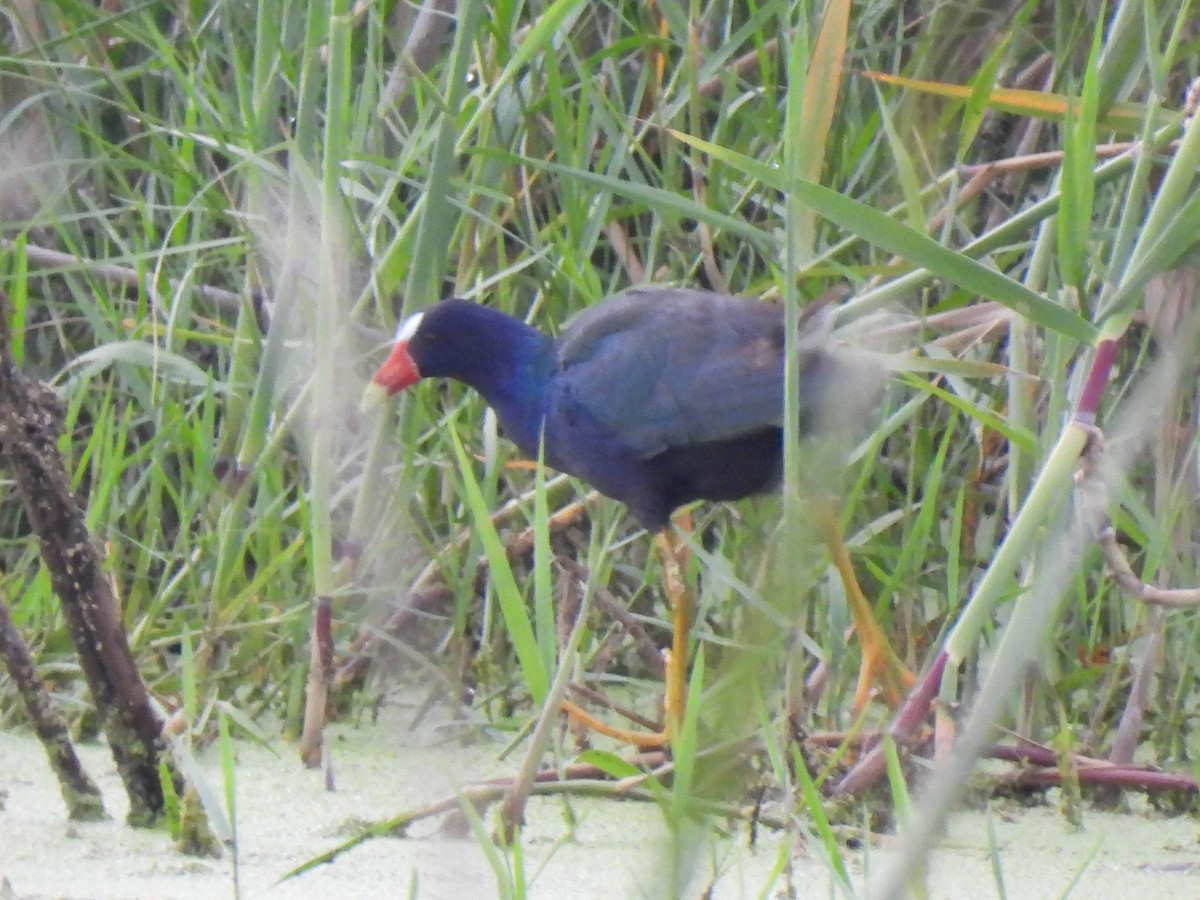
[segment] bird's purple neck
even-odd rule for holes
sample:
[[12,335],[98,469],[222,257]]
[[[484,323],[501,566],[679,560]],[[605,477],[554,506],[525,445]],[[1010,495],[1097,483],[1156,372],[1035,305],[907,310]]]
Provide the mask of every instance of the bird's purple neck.
[[546,393],[555,362],[554,343],[551,338],[521,321],[501,312],[472,303],[456,304],[452,323],[448,322],[446,328],[453,331],[453,340],[443,343],[447,351],[420,363],[421,375],[454,378],[474,388],[495,411],[505,432],[523,452],[532,456],[538,452],[546,406]]

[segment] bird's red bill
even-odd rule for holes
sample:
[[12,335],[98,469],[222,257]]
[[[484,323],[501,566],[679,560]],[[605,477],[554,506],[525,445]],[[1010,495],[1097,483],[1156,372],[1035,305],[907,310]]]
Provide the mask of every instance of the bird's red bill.
[[390,395],[403,390],[420,380],[421,376],[414,361],[407,349],[407,341],[398,341],[394,346],[391,354],[372,379],[374,383],[384,388]]

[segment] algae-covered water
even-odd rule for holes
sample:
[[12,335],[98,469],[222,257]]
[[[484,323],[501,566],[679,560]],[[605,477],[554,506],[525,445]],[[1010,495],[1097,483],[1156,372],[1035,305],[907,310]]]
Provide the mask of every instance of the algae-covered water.
[[[502,744],[478,741],[469,747],[437,738],[435,732],[410,733],[401,716],[393,714],[368,727],[335,726],[330,732],[335,790],[327,790],[325,773],[302,769],[293,746],[279,740],[271,750],[246,741],[237,750],[237,819],[240,896],[278,898],[488,898],[502,893],[481,844],[468,832],[443,829],[441,818],[418,823],[405,837],[370,840],[328,865],[280,883],[286,872],[351,836],[357,822],[384,818],[443,797],[468,781],[512,774],[515,762],[497,759]],[[1200,826],[1190,817],[1160,818],[1087,811],[1083,831],[1073,830],[1052,808],[993,807],[990,817],[1005,894],[998,888],[985,813],[957,813],[933,859],[927,880],[934,898],[1054,898],[1068,895],[1093,900],[1143,897],[1200,898]],[[125,827],[125,796],[104,747],[80,747],[86,766],[101,785],[112,820],[98,823],[70,823],[39,743],[27,732],[0,733],[0,898],[188,898],[226,898],[234,895],[231,859],[197,859],[181,855],[165,833]],[[671,837],[657,805],[572,798],[573,827],[561,799],[534,799],[523,839],[524,878],[532,898],[662,898],[670,894]],[[831,884],[830,869],[813,848],[801,846],[782,834],[762,829],[752,850],[744,833],[701,840],[687,854],[688,897],[809,897],[848,896]],[[845,852],[857,894],[866,896],[869,877],[887,847]],[[213,787],[220,788],[220,771],[215,751],[200,758]],[[791,856],[791,875],[777,875],[780,860]]]

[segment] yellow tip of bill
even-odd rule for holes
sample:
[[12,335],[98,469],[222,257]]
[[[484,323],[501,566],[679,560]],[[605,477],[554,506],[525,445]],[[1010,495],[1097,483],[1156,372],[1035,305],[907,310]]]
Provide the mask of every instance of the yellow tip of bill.
[[360,402],[360,411],[367,412],[379,405],[384,400],[388,397],[389,393],[385,387],[373,381],[369,382],[362,395]]

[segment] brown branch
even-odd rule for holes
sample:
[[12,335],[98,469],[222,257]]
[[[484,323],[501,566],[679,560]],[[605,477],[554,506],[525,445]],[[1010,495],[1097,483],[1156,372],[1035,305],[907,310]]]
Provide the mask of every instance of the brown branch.
[[[441,560],[446,554],[467,544],[474,536],[473,528],[463,530],[426,565],[413,582],[400,608],[396,609],[385,622],[366,625],[361,628],[351,645],[348,657],[338,668],[332,682],[333,689],[339,689],[363,677],[375,653],[381,635],[392,636],[403,633],[416,615],[429,610],[438,601],[449,598],[450,592],[440,573]],[[593,490],[579,500],[568,504],[551,515],[548,522],[549,532],[555,534],[578,522],[586,512],[587,507],[600,496]],[[533,529],[529,527],[512,539],[505,547],[507,558],[517,560],[532,552],[534,541]],[[512,499],[491,516],[495,525],[511,516],[528,499],[527,495]],[[489,567],[486,556],[481,556],[477,563],[477,579],[485,577]],[[565,483],[566,476],[559,476],[553,481]]]
[[316,599],[313,622],[310,632],[310,658],[306,694],[306,701],[299,752],[303,764],[310,769],[318,768],[322,763],[324,727],[327,721],[328,694],[333,672],[332,631],[332,602],[329,596],[320,596]]
[[[94,277],[136,290],[142,289],[147,280],[134,268],[89,259],[33,244],[20,245],[9,239],[0,239],[0,250],[23,254],[28,262],[38,267],[78,270],[85,272]],[[244,300],[240,294],[208,285],[195,284],[190,287],[201,297],[226,311],[237,311]],[[261,292],[255,291],[251,298],[256,319],[262,332],[266,333],[270,320],[270,309]],[[168,279],[167,284],[171,290],[180,289],[181,281]]]
[[70,480],[56,442],[61,429],[59,400],[50,388],[27,378],[12,366],[6,298],[0,294],[0,457],[16,484],[62,610],[115,761],[130,798],[130,822],[149,825],[163,807],[163,798],[158,769],[162,749],[161,724],[130,651],[117,598],[103,571],[100,553],[88,532],[81,507],[70,490]]
[[[1005,173],[1033,171],[1060,165],[1065,157],[1064,151],[1047,151],[1017,156],[988,162],[961,166],[959,171],[968,176],[973,177],[985,173],[993,177]],[[1097,145],[1096,152],[1098,159],[1112,158],[1138,149],[1142,146],[1140,142],[1123,142],[1119,143]],[[1177,149],[1179,142],[1174,141],[1167,145],[1167,150]]]
[[[666,665],[658,645],[648,633],[638,618],[625,607],[612,593],[602,586],[593,583],[593,598],[599,608],[606,614],[614,618],[634,642],[637,653],[644,664],[659,678],[664,677]],[[560,557],[559,564],[581,583],[587,583],[592,580],[590,571],[576,560]]]
[[11,617],[6,600],[0,597],[0,652],[10,676],[20,695],[27,714],[47,754],[50,764],[58,779],[69,817],[76,820],[97,820],[106,818],[100,791],[85,771],[76,753],[60,711],[50,696],[37,672],[35,664]]
[[661,722],[651,720],[631,709],[616,703],[603,693],[587,685],[573,682],[569,685],[569,689],[572,693],[622,717],[640,727],[650,731],[661,731],[663,726]]
[[[701,250],[702,264],[712,289],[725,294],[731,294],[731,287],[718,262],[711,229],[707,223],[702,220],[697,220],[697,229]],[[692,187],[694,199],[703,208],[708,208],[707,185],[707,175],[700,157],[697,153],[690,163],[692,179]]]
[[718,74],[700,83],[697,88],[698,95],[703,98],[711,98],[717,96],[723,88],[726,80],[731,76],[738,78],[748,77],[754,71],[761,68],[763,57],[773,57],[778,53],[779,37],[773,37],[764,42],[760,47],[756,47],[736,59]]
[[1189,608],[1200,605],[1200,588],[1161,588],[1141,581],[1133,571],[1116,539],[1116,533],[1111,524],[1106,524],[1102,529],[1097,539],[1114,580],[1121,589],[1132,597],[1152,606],[1174,608]]
[[1104,446],[1103,433],[1094,428],[1082,458],[1081,466],[1076,475],[1076,490],[1081,502],[1100,512],[1101,525],[1096,534],[1096,539],[1103,553],[1111,575],[1119,588],[1134,599],[1153,606],[1176,608],[1189,608],[1200,605],[1200,588],[1163,588],[1143,582],[1134,572],[1118,542],[1115,531],[1103,510],[1108,507],[1108,491],[1100,469]]
[[645,270],[638,256],[636,251],[630,243],[627,231],[618,221],[612,221],[606,227],[610,244],[621,265],[625,269],[631,283],[637,285],[645,282],[646,276]]

